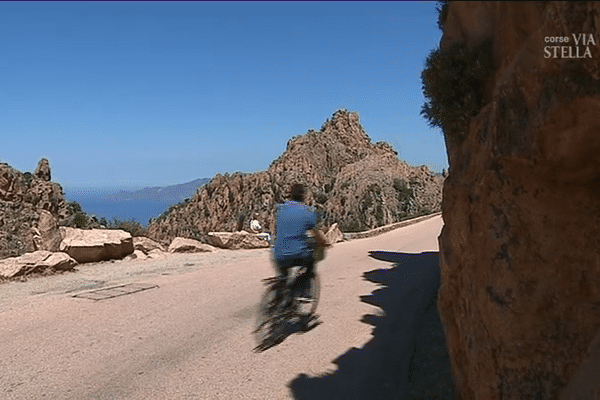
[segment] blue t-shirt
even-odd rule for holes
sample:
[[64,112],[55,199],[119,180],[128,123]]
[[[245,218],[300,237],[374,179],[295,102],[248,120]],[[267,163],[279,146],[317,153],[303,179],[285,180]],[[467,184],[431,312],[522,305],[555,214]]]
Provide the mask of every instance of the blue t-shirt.
[[275,259],[279,260],[291,257],[306,257],[310,256],[311,252],[306,236],[306,232],[316,226],[316,214],[311,208],[300,202],[294,201],[289,201],[278,206],[276,214],[276,236],[273,250]]

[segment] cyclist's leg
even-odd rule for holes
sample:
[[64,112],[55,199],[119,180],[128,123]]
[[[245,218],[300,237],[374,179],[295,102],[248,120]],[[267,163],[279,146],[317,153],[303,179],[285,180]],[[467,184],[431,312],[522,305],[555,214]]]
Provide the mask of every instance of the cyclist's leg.
[[[282,259],[276,260],[279,276],[283,278],[285,283],[288,277],[289,269],[295,265],[297,265],[297,259],[293,258],[284,258]],[[277,297],[278,301],[281,300],[284,295],[283,291],[287,290],[287,286],[283,285],[278,292],[278,296]]]
[[307,294],[310,287],[310,281],[314,275],[314,260],[311,253],[310,256],[298,260],[300,265],[306,268],[305,273],[299,278],[298,283],[298,288],[303,295]]

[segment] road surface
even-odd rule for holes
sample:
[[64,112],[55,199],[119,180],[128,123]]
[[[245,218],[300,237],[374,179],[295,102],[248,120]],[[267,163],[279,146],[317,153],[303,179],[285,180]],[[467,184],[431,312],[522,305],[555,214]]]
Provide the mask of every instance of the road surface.
[[[437,239],[443,224],[441,216],[436,217],[371,238],[339,243],[327,252],[327,258],[316,266],[321,279],[321,295],[318,311],[322,324],[307,333],[290,335],[284,342],[262,353],[252,352],[256,344],[252,335],[255,309],[263,290],[260,279],[274,274],[267,250],[223,251],[214,254],[174,255],[159,261],[123,261],[79,267],[79,272],[0,284],[0,399],[294,399],[291,383],[300,376],[315,377],[334,373],[338,366],[333,362],[350,349],[362,347],[373,338],[373,326],[361,321],[365,315],[382,315],[381,308],[363,302],[360,297],[369,295],[379,287],[362,276],[367,272],[393,266],[369,257],[368,251],[379,250],[407,253],[434,252],[438,250]],[[71,296],[86,289],[82,282],[92,282],[97,274],[100,286],[134,282],[152,284],[159,287],[99,301]]]

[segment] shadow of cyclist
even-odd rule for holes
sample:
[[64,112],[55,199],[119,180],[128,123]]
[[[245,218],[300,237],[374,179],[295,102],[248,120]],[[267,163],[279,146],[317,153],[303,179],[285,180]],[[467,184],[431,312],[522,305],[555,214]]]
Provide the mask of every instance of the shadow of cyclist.
[[310,331],[322,323],[316,314],[307,318],[292,322],[290,321],[282,325],[276,332],[271,330],[265,339],[252,350],[258,353],[263,352],[278,345],[290,336],[297,333],[302,334]]
[[[369,254],[376,259],[394,263],[392,268],[374,270],[364,274],[364,279],[383,285],[367,296],[361,296],[361,301],[380,307],[384,312],[384,316],[366,315],[361,320],[374,326],[373,337],[362,349],[352,348],[332,362],[338,365],[338,370],[334,373],[319,377],[309,377],[303,374],[294,379],[289,385],[294,398],[300,400],[321,398],[334,399],[366,399],[447,398],[452,398],[452,387],[441,385],[438,381],[451,381],[450,366],[445,343],[445,339],[436,306],[437,296],[440,280],[437,251],[416,254],[374,251]],[[415,367],[412,361],[415,356],[434,358],[419,362],[438,371],[414,371]]]

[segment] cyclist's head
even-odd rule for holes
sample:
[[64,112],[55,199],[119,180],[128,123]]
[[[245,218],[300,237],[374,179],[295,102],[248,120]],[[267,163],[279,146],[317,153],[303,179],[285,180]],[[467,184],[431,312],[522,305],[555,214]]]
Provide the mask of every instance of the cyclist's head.
[[305,189],[304,185],[297,183],[291,186],[291,199],[294,201],[304,202],[305,193]]

